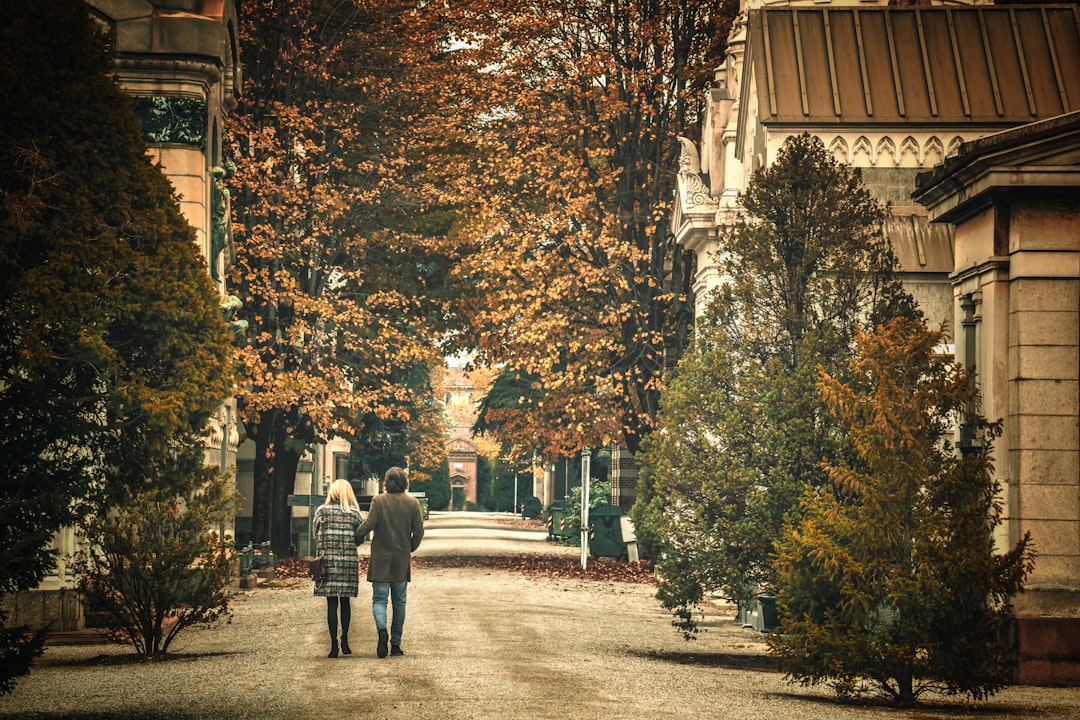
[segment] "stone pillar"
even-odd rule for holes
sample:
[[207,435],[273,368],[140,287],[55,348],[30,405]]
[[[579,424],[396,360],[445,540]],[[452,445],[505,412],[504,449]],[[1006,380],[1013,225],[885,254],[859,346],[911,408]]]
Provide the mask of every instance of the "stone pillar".
[[998,550],[1004,552],[1030,532],[1037,556],[1024,593],[1013,599],[1018,621],[1019,682],[1030,684],[1080,684],[1080,261],[1080,170],[1074,160],[1080,149],[1080,113],[1072,113],[961,145],[958,154],[919,179],[914,198],[929,209],[932,220],[955,225],[955,271],[952,276],[957,307],[956,327],[974,324],[974,332],[957,332],[957,358],[974,357],[985,418],[1003,421],[1003,433],[993,448],[996,476],[1002,487],[1006,523],[996,531]]
[[540,492],[536,496],[541,500],[543,507],[547,508],[555,499],[554,495],[555,477],[554,478],[555,468],[554,464],[548,464],[543,467]]
[[1038,198],[1011,205],[1007,365],[1009,394],[1004,416],[1011,436],[1006,455],[998,454],[999,462],[1006,464],[1008,476],[1017,483],[1016,509],[1020,522],[1017,533],[1030,531],[1037,542],[1038,560],[1029,588],[1053,591],[1069,588],[1076,593],[1068,613],[1080,618],[1080,521],[1080,341],[1080,211],[1074,203],[1069,209]]
[[634,456],[625,448],[613,446],[611,456],[611,481],[612,503],[628,511],[636,501],[637,495],[638,467]]

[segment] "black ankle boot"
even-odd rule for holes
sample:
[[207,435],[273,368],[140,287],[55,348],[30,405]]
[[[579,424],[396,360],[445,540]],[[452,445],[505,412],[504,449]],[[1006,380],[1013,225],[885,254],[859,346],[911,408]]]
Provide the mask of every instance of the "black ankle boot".
[[377,657],[384,658],[388,655],[388,633],[386,629],[378,629]]
[[349,646],[347,638],[343,637],[340,643],[340,650],[343,655],[351,655],[351,650]]
[[332,642],[331,649],[327,657],[330,658],[337,658],[339,653],[338,645],[336,642]]

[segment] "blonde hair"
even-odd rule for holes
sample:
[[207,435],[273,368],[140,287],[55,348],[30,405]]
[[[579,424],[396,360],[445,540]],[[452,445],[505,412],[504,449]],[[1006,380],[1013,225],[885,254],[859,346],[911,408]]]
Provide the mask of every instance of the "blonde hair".
[[352,487],[348,480],[344,479],[338,479],[333,482],[330,487],[324,505],[329,505],[336,501],[347,511],[351,509],[359,510],[359,505]]

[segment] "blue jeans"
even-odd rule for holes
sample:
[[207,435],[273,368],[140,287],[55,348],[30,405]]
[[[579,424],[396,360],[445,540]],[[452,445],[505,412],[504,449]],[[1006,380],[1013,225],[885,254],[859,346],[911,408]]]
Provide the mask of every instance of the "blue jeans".
[[406,612],[407,582],[372,582],[373,593],[372,606],[376,629],[387,629],[387,606],[388,596],[392,596],[393,615],[390,630],[390,644],[396,646],[400,645]]

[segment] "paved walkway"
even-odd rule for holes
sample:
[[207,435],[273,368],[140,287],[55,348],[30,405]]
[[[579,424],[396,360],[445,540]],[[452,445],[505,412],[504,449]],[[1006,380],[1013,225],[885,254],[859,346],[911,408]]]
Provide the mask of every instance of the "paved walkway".
[[580,556],[580,548],[574,548],[546,542],[547,531],[538,525],[532,528],[515,527],[518,516],[502,513],[433,512],[427,525],[425,539],[415,556],[433,558],[452,556],[505,556],[527,554],[575,557]]
[[329,660],[324,601],[312,595],[310,580],[279,581],[237,596],[232,623],[193,631],[177,640],[174,658],[157,662],[132,661],[131,651],[118,645],[52,646],[12,695],[0,699],[0,718],[341,718],[583,720],[618,720],[634,718],[762,720],[909,719],[931,720],[1080,719],[1080,689],[1012,688],[975,707],[956,702],[909,711],[835,703],[829,692],[789,685],[769,667],[761,635],[734,624],[727,609],[703,616],[701,638],[689,644],[675,631],[649,585],[547,577],[462,563],[455,556],[509,551],[563,554],[576,559],[580,551],[546,544],[536,531],[516,531],[479,516],[467,518],[433,518],[425,545],[426,559],[410,586],[403,658],[377,659],[368,597],[353,601],[352,656]]

